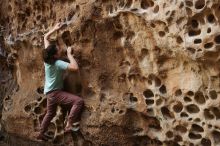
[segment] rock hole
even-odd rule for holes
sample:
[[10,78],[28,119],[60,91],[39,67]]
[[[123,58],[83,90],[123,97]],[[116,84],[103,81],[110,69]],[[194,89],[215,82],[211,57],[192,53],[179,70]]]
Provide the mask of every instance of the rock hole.
[[214,90],[210,91],[209,94],[210,98],[214,100],[217,99],[217,92]]
[[169,110],[167,107],[162,107],[161,110],[162,113],[164,118],[174,118],[174,116]]
[[145,102],[147,105],[151,105],[154,104],[154,100],[146,99]]
[[27,111],[27,113],[30,112],[31,108],[31,106],[30,105],[26,105],[24,109],[26,113]]
[[155,96],[154,95],[153,92],[149,89],[148,89],[143,92],[143,93],[146,98],[150,98]]
[[194,54],[196,50],[194,48],[188,47],[187,49],[190,53]]
[[12,10],[12,6],[10,4],[8,7],[8,11],[11,12]]
[[147,109],[147,111],[148,115],[153,116],[154,116],[154,110],[151,108]]
[[197,91],[194,97],[195,101],[200,104],[204,104],[206,101],[204,96],[202,92],[198,91],[198,93]]
[[116,31],[113,35],[113,39],[115,40],[119,39],[124,36],[123,32],[121,31]]
[[110,12],[108,13],[113,13],[113,5],[108,5],[106,9],[106,11]]
[[68,21],[70,21],[75,14],[75,11],[71,10],[68,15],[67,18]]
[[31,8],[26,8],[25,12],[27,15],[28,16],[32,15],[31,14]]
[[139,10],[137,8],[134,8],[130,10],[134,12]]
[[202,138],[201,143],[202,146],[211,146],[211,140],[207,138]]
[[220,44],[220,35],[217,35],[214,40],[216,40],[214,41],[218,44]]
[[141,56],[142,58],[148,55],[148,50],[146,48],[142,48],[141,51]]
[[195,8],[198,9],[202,9],[205,5],[205,0],[197,0],[195,4]]
[[191,21],[191,25],[193,28],[197,28],[199,25],[198,21],[194,19]]
[[42,110],[40,107],[35,107],[34,112],[34,113],[38,115],[39,114],[41,114]]
[[187,94],[189,96],[193,96],[194,94],[194,92],[192,91],[188,91]]
[[147,9],[148,7],[152,7],[154,4],[154,2],[150,0],[141,0],[141,8],[143,9]]
[[106,95],[102,93],[100,96],[100,102],[104,102],[106,98],[105,96]]
[[119,114],[123,114],[125,112],[123,110],[119,110]]
[[200,35],[201,34],[201,30],[200,29],[198,30],[189,30],[188,34],[190,37]]
[[190,132],[188,136],[189,136],[189,138],[194,140],[199,139],[201,139],[203,137],[199,134],[197,134]]
[[44,93],[44,87],[38,87],[37,89],[37,93],[42,94]]
[[127,0],[125,7],[130,8],[133,2],[133,0]]
[[178,36],[176,39],[177,43],[179,43],[179,44],[183,43],[183,39],[180,37],[182,36]]
[[134,38],[135,34],[135,32],[133,31],[128,31],[127,34],[126,40],[132,40],[130,39]]
[[173,10],[170,15],[169,18],[167,18],[168,23],[171,23],[176,14],[175,10]]
[[207,33],[211,33],[211,29],[210,26],[207,30]]
[[156,100],[156,105],[159,106],[162,104],[163,100],[160,98]]
[[204,129],[200,126],[196,124],[192,124],[191,130],[195,132],[204,132]]
[[153,11],[154,13],[158,13],[159,11],[159,7],[160,6],[156,5]]
[[152,80],[148,79],[147,81],[149,85],[152,85]]
[[202,50],[203,49],[198,49],[197,52],[201,52]]
[[42,99],[41,95],[40,97],[37,97],[37,101],[40,102]]
[[177,125],[175,128],[175,130],[181,132],[182,133],[186,133],[187,132],[187,128],[186,127],[181,125]]
[[163,94],[167,93],[166,87],[167,86],[163,85],[159,88],[159,91]]
[[38,22],[41,18],[41,15],[39,15],[36,17],[36,18]]
[[[182,141],[182,137],[180,135],[176,135],[174,139],[174,141],[178,142]],[[179,144],[178,143],[178,145],[179,145]],[[175,144],[175,146],[176,146],[176,145]]]
[[185,1],[186,6],[190,6],[189,7],[193,6],[193,2],[188,0]]
[[207,17],[207,19],[209,23],[213,23],[215,20],[215,18],[213,14],[209,14]]
[[165,36],[165,32],[163,31],[159,31],[159,33],[158,33],[160,37],[164,37]]
[[112,106],[111,112],[114,113],[115,112],[115,108],[113,107]]
[[179,8],[182,9],[184,7],[184,3],[182,2],[181,1]]
[[169,9],[165,14],[167,17],[169,15],[171,11]]
[[72,44],[71,35],[69,31],[65,31],[64,33],[63,31],[62,38],[63,40],[66,45],[67,46],[71,46]]
[[204,44],[204,48],[208,49],[212,47],[213,46],[213,42],[209,42],[209,43]]
[[201,122],[201,119],[199,118],[197,118],[193,121],[197,122]]
[[179,102],[173,106],[173,110],[177,113],[180,113],[182,111],[183,107],[182,103],[180,102]]
[[155,84],[155,86],[158,87],[161,85],[161,80],[157,77],[154,78]]
[[18,14],[18,19],[20,22],[24,22],[26,18],[26,14],[22,13],[18,13],[17,16]]
[[130,102],[137,102],[138,101],[137,97],[131,96],[130,98]]
[[193,113],[198,113],[200,110],[197,105],[193,104],[189,104],[191,105],[187,105],[186,108],[187,111],[192,114]]
[[149,122],[149,123],[148,127],[155,130],[159,130],[157,131],[161,130],[160,121],[158,119],[154,118],[152,118],[152,122]]
[[181,96],[182,94],[182,93],[181,89],[177,89],[175,92],[175,96]]
[[203,41],[200,39],[195,39],[194,42],[194,44],[199,44]]
[[210,120],[214,118],[214,115],[210,113],[209,109],[204,109],[204,116],[206,120]]
[[189,118],[188,121],[192,121],[192,118]]
[[217,120],[220,119],[220,110],[216,107],[212,107],[211,110],[214,114]]
[[167,130],[166,135],[168,138],[172,138],[173,136],[173,132],[172,131],[168,131]]
[[192,10],[188,7],[186,7],[186,9],[187,15],[191,16],[192,14]]
[[215,145],[216,144],[220,143],[220,132],[216,130],[215,129],[212,133],[214,141],[215,141]]
[[153,28],[155,28],[156,27],[154,23],[152,23],[149,25]]

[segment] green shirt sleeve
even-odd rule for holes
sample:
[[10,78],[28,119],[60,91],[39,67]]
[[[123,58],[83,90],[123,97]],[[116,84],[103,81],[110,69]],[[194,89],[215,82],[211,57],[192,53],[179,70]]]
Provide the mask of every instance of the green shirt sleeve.
[[57,60],[55,63],[55,66],[62,70],[66,70],[69,64],[69,63],[66,62],[61,60]]

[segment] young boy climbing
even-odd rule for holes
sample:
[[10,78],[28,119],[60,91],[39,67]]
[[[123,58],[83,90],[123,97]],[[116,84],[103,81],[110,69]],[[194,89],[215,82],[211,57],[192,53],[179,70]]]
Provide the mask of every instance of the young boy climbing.
[[37,139],[43,140],[47,140],[47,138],[44,133],[45,133],[50,123],[50,122],[56,114],[56,109],[58,105],[65,106],[65,108],[69,108],[70,110],[64,132],[70,132],[73,130],[78,130],[79,128],[79,122],[80,116],[84,103],[82,98],[67,92],[63,91],[63,74],[65,70],[73,71],[77,71],[78,69],[78,65],[71,53],[72,49],[71,47],[67,47],[67,56],[70,62],[70,63],[60,60],[62,49],[56,44],[51,44],[49,40],[50,36],[56,31],[60,29],[62,25],[63,24],[59,23],[55,25],[55,27],[45,34],[44,38],[44,42],[45,48],[43,51],[43,57],[45,69],[45,79],[44,94],[46,94],[47,98],[47,111],[40,126],[40,131],[38,135],[37,133]]

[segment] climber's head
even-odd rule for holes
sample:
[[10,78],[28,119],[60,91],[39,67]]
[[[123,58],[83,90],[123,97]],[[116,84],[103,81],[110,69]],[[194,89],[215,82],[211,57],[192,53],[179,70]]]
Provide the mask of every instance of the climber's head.
[[61,53],[62,51],[58,45],[54,44],[50,44],[47,48],[43,50],[43,58],[44,62],[45,62],[49,64],[54,64],[55,61],[61,57]]

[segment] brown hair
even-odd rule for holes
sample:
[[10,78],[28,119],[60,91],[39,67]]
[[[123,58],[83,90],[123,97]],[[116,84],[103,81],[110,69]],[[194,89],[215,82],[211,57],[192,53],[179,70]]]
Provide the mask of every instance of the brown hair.
[[55,44],[50,44],[47,48],[42,51],[42,55],[44,62],[50,64],[54,64],[56,60],[57,59],[53,56],[57,53],[57,48]]

